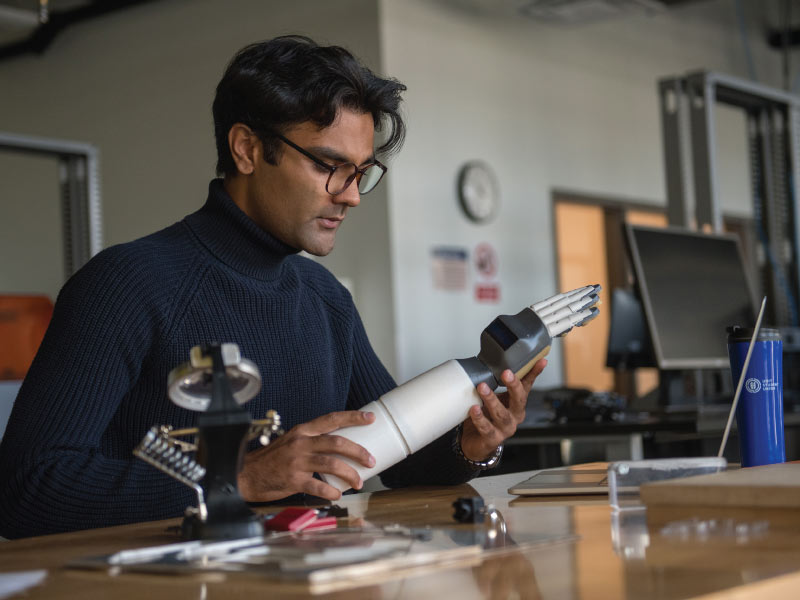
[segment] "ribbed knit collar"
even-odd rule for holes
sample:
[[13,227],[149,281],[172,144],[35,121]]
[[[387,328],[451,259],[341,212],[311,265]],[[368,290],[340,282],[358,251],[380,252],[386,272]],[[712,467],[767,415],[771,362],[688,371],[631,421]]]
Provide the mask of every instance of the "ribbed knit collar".
[[261,228],[246,215],[233,201],[224,188],[222,179],[214,179],[209,185],[209,193],[207,201],[201,209],[187,216],[184,221],[208,250],[222,262],[239,272],[253,278],[264,280],[272,280],[279,276],[284,258],[299,251],[282,242]]

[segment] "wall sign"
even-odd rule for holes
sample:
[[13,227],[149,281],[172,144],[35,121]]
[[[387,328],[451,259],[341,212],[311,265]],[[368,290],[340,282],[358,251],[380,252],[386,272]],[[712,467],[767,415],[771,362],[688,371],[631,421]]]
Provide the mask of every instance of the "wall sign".
[[499,285],[495,283],[491,284],[479,284],[475,286],[475,297],[478,302],[493,303],[499,302],[500,298],[500,292]]
[[438,246],[431,249],[433,285],[436,290],[463,291],[467,289],[467,267],[468,251],[464,248],[456,247]]
[[474,249],[474,264],[479,275],[487,279],[493,278],[497,275],[498,269],[498,259],[497,254],[492,245],[488,243],[481,243]]
[[496,303],[500,301],[500,288],[499,283],[496,279],[499,269],[499,261],[497,253],[493,246],[488,243],[481,243],[476,246],[473,253],[473,263],[478,275],[478,281],[475,286],[475,300],[482,303]]

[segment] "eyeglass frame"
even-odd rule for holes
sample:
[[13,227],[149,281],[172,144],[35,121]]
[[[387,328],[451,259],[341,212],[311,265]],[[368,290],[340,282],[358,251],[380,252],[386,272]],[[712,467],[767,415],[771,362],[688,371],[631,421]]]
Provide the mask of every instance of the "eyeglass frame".
[[[343,163],[339,165],[333,165],[329,164],[293,142],[284,136],[276,132],[272,132],[271,134],[286,144],[302,154],[319,166],[328,170],[329,174],[325,186],[326,192],[331,195],[335,196],[341,194],[350,187],[355,179],[358,184],[365,173],[368,169],[376,166],[381,169],[381,174],[378,180],[372,188],[366,192],[361,192],[359,189],[359,194],[365,195],[374,190],[378,185],[386,173],[388,168],[379,161],[375,159],[367,165],[361,168],[350,162]],[[341,190],[335,193],[331,193],[328,188],[330,181],[337,169],[346,165],[350,165],[354,167],[355,171]]]

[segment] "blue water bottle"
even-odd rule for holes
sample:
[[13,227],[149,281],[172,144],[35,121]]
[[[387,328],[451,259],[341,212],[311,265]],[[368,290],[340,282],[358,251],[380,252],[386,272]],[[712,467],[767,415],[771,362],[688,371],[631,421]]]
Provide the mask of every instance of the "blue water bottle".
[[[782,383],[782,343],[780,332],[775,329],[761,328],[756,340],[737,407],[736,418],[740,443],[742,467],[746,467],[785,462]],[[753,328],[729,327],[728,331],[728,351],[734,388],[737,386],[753,332]]]

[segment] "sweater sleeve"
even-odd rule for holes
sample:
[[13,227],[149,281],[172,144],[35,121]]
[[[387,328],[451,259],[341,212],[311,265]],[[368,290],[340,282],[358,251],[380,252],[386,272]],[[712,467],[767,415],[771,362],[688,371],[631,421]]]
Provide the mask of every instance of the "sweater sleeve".
[[16,400],[0,450],[0,534],[13,538],[177,516],[191,501],[191,491],[132,455],[113,458],[102,453],[101,439],[120,404],[137,379],[161,318],[152,304],[142,303],[146,292],[169,294],[170,290],[146,291],[144,267],[121,263],[105,251],[66,283],[58,299],[50,326]]
[[[451,446],[457,431],[454,428],[404,460],[383,472],[380,477],[385,486],[394,488],[415,485],[454,485],[463,483],[477,476],[480,471],[475,469],[456,455]],[[360,408],[394,388],[396,384],[373,351],[359,316],[356,311],[354,324],[353,365],[348,408]]]

